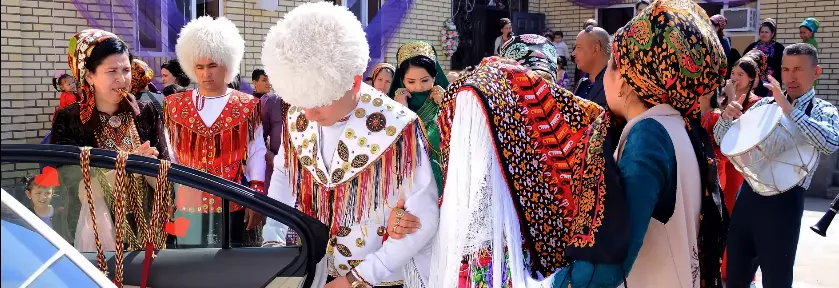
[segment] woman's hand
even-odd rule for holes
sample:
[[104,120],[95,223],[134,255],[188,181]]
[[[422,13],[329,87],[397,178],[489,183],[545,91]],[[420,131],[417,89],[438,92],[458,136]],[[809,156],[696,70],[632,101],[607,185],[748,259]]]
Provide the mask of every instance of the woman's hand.
[[153,158],[157,158],[159,154],[158,150],[154,147],[151,147],[149,141],[145,141],[141,146],[137,148],[129,154],[133,154]]
[[432,89],[430,95],[434,102],[439,105],[442,101],[445,94],[445,90],[440,86],[439,85],[435,85]]
[[732,101],[729,102],[724,111],[723,114],[724,119],[729,120],[735,120],[739,118],[743,113],[742,108],[743,110],[742,104],[741,106],[742,101],[748,97],[746,94],[742,94],[741,96],[736,98]]
[[728,79],[723,89],[723,93],[725,96],[725,100],[726,98],[729,102],[736,98],[736,81],[732,80],[733,79]]
[[405,88],[398,88],[395,93],[395,100],[401,104],[407,106],[408,100],[411,96],[409,91]]

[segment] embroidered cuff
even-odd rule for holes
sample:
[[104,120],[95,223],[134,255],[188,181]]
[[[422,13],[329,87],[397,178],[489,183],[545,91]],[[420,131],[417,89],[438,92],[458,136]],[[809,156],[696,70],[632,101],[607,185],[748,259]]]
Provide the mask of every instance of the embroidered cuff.
[[362,282],[363,282],[364,285],[368,287],[373,287],[373,285],[363,278],[358,272],[355,268],[354,268],[350,270],[350,274],[356,279]]
[[254,190],[256,193],[264,195],[266,194],[264,188],[264,182],[262,181],[250,181],[249,184],[250,188]]

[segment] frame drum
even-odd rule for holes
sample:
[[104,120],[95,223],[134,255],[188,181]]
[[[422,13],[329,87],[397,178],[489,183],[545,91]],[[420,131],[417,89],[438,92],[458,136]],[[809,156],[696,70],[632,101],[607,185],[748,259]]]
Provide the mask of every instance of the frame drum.
[[720,150],[743,176],[754,191],[762,196],[770,196],[786,192],[800,183],[811,173],[815,170],[818,160],[818,152],[815,147],[805,142],[805,136],[796,128],[795,124],[784,115],[780,107],[776,104],[770,104],[750,109],[735,121],[720,143]]

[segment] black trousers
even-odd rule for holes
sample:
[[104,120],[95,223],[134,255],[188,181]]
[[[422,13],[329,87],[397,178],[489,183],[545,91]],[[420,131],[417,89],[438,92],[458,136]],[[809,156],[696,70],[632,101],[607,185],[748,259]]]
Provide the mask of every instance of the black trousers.
[[799,186],[781,194],[772,196],[762,196],[754,192],[746,181],[740,189],[731,218],[727,240],[727,288],[748,288],[759,265],[761,269],[763,278],[762,283],[764,288],[788,288],[792,286],[793,278],[793,269],[800,232],[804,203],[804,195],[805,189]]

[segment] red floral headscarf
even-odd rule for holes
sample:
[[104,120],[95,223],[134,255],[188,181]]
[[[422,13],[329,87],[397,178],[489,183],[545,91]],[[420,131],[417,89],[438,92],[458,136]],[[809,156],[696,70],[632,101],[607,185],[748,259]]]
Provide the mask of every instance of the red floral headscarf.
[[148,86],[151,82],[154,77],[154,73],[152,69],[143,61],[139,59],[135,58],[132,62],[132,78],[131,93],[136,95]]
[[89,120],[95,107],[95,99],[93,87],[85,79],[86,70],[85,65],[94,48],[100,43],[111,38],[120,39],[114,34],[103,30],[95,29],[90,29],[79,32],[69,39],[68,59],[68,63],[76,82],[78,94],[82,97],[80,119],[83,124]]

